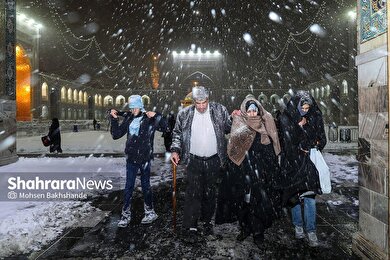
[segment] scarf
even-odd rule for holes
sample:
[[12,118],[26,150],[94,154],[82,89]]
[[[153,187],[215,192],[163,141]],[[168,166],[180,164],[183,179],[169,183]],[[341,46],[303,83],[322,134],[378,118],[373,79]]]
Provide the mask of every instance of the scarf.
[[[270,144],[272,138],[275,154],[278,155],[281,150],[276,126],[273,118],[271,114],[265,110],[257,100],[253,98],[249,98],[244,100],[241,106],[241,115],[237,115],[233,116],[233,121],[230,136],[228,143],[227,152],[230,159],[237,165],[241,165],[244,159],[246,154],[251,147],[257,133],[261,134],[261,144],[267,145]],[[254,117],[248,117],[245,108],[245,104],[250,100],[255,100],[259,108],[259,115]]]
[[141,121],[143,117],[142,114],[141,116],[135,117],[132,121],[129,126],[129,131],[130,135],[133,135],[138,136],[139,134],[139,132]]

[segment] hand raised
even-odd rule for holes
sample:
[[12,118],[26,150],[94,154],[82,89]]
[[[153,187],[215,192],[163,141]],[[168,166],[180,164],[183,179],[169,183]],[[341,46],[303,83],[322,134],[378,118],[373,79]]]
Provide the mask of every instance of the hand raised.
[[230,114],[233,116],[240,116],[241,115],[241,111],[236,109],[237,110],[232,110],[234,111]]
[[111,109],[110,114],[113,118],[118,118],[118,111],[114,109]]
[[156,114],[156,112],[151,111],[147,111],[149,112],[146,112],[147,117],[150,118],[154,117]]

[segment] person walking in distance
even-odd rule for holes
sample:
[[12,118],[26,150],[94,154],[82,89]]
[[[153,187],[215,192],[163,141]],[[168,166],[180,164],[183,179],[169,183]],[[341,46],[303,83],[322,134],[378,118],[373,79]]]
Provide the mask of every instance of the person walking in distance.
[[93,122],[93,127],[95,131],[96,129],[96,127],[97,121],[94,117]]
[[61,138],[60,127],[58,118],[53,118],[50,126],[49,129],[48,137],[50,138],[51,142],[49,149],[50,153],[55,153],[53,152],[62,153],[61,142]]

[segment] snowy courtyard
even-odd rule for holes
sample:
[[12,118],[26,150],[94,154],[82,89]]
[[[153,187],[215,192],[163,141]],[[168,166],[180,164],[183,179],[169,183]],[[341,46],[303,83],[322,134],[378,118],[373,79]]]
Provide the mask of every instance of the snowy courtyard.
[[[374,114],[370,109],[388,111],[387,101],[368,93],[366,109],[361,92],[386,85],[384,43],[377,42],[378,54],[361,44],[386,32],[388,23],[380,22],[386,15],[385,1],[303,1],[299,0],[247,1],[146,1],[8,0],[3,3],[2,37],[5,43],[0,52],[0,66],[3,70],[0,112],[0,180],[0,259],[311,259],[356,259],[356,236],[362,232],[376,243],[375,231],[389,225],[376,205],[382,206],[389,196],[378,196],[382,179],[388,181],[388,168],[383,167],[385,174],[372,175],[367,160],[375,166],[375,158],[388,163],[381,141],[387,139],[382,113],[374,120],[363,113]],[[320,150],[330,169],[332,192],[322,195],[318,177],[320,166],[309,163],[308,155],[311,148]],[[214,209],[215,195],[220,207],[225,200],[239,208],[224,224],[219,224]],[[295,206],[293,226],[289,205],[282,209],[282,199],[285,205],[305,200],[303,228],[297,218],[300,208]],[[173,187],[173,167],[167,150],[177,164],[177,186]],[[225,155],[241,169],[229,173]],[[153,153],[150,180],[153,192],[149,191],[147,162]],[[226,182],[220,180],[233,172],[243,179]],[[136,176],[133,198],[124,199],[124,189],[131,190]],[[237,197],[238,204],[222,196],[224,192]],[[187,151],[195,164],[185,168]],[[140,165],[146,169],[141,190]],[[242,197],[239,189],[227,189],[236,185],[242,185]],[[366,10],[375,10],[375,15],[365,16]],[[385,88],[378,96],[389,96]],[[229,137],[229,145],[225,148],[225,137]],[[194,235],[196,242],[185,240]],[[239,218],[246,223],[240,228]],[[368,22],[381,26],[375,29]],[[239,164],[232,157],[239,155]],[[187,205],[184,219],[185,196]]]
[[[174,256],[173,248],[166,248],[167,252],[160,252],[162,246],[152,245],[144,240],[160,241],[162,243],[172,243],[182,246],[169,231],[171,231],[171,201],[170,196],[172,179],[171,172],[171,165],[165,162],[165,158],[156,158],[152,165],[152,173],[151,182],[157,194],[157,211],[161,208],[160,221],[148,227],[140,227],[136,216],[133,224],[125,230],[117,230],[116,223],[119,217],[119,208],[104,208],[104,203],[96,203],[115,194],[117,202],[111,204],[120,204],[125,178],[125,158],[99,157],[86,156],[62,158],[42,157],[38,158],[20,158],[18,162],[0,168],[0,172],[8,173],[48,172],[60,176],[68,171],[100,173],[113,180],[114,190],[109,194],[102,194],[90,193],[87,201],[15,202],[7,201],[0,202],[1,207],[0,218],[0,257],[19,256],[30,256],[37,257],[45,253],[47,258],[54,257],[52,245],[57,244],[57,240],[73,230],[92,230],[102,226],[111,230],[106,230],[113,241],[125,239],[118,244],[128,243],[127,248],[114,251],[108,243],[100,249],[91,249],[80,255],[73,250],[74,256],[93,256],[116,257],[127,256],[139,258],[148,256],[154,258],[160,253],[169,258]],[[333,214],[339,210],[347,209],[347,217],[342,224],[346,224],[353,229],[357,226],[357,215],[358,197],[356,192],[347,192],[351,189],[357,192],[357,162],[354,155],[335,155],[326,152],[324,156],[331,170],[333,193],[326,195],[318,196],[319,208],[326,208]],[[178,251],[184,257],[223,257],[243,258],[259,256],[262,254],[253,243],[248,240],[240,244],[235,241],[235,237],[238,230],[237,223],[216,226],[217,237],[206,241],[207,248],[197,248],[191,245]],[[323,228],[329,224],[318,214],[319,239],[324,241],[322,246],[332,251],[330,240],[325,233],[329,231]],[[278,221],[274,226],[282,240],[290,240],[286,234],[291,233],[291,223],[284,224]],[[140,205],[134,209],[141,211],[141,204],[142,198],[139,186],[135,202]],[[180,192],[179,197],[178,226],[180,222],[180,210],[183,192]],[[346,256],[350,254],[351,243],[344,246]],[[102,242],[89,238],[90,243],[97,245]],[[182,169],[178,170],[178,178],[182,180]],[[134,237],[143,241],[137,241],[130,239],[134,230]],[[140,233],[144,232],[147,237],[140,237]],[[283,250],[283,243],[276,247]],[[303,248],[303,255],[310,251]],[[266,241],[268,236],[273,238],[272,234],[266,234]],[[152,247],[145,246],[141,244],[148,244]],[[350,241],[351,237],[346,240]]]

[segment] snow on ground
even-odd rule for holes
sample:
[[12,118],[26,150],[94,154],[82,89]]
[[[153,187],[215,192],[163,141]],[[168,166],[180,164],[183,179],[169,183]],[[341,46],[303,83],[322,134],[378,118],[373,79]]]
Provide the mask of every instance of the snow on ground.
[[[0,258],[15,254],[22,254],[37,250],[51,241],[61,234],[64,229],[71,227],[82,219],[87,217],[94,213],[97,209],[91,206],[89,202],[71,201],[59,201],[47,202],[33,201],[29,202],[21,201],[17,202],[9,201],[0,201],[0,210]],[[46,157],[40,158],[21,158],[15,163],[0,167],[0,173],[50,172],[59,177],[64,174],[71,172],[89,173],[92,172],[96,174],[95,176],[103,175],[113,181],[113,190],[123,189],[125,184],[125,158],[93,157],[58,158]],[[164,159],[156,159],[152,164],[152,170],[151,185],[158,185],[159,183],[171,180],[171,173],[170,164],[165,163]],[[140,181],[137,177],[137,185],[140,186]]]
[[[42,246],[46,245],[60,235],[67,227],[71,227],[87,216],[98,210],[91,206],[89,202],[70,201],[64,202],[1,202],[2,216],[6,216],[0,222],[0,258],[6,257],[15,254],[23,254],[33,251],[40,250]],[[5,211],[9,214],[4,214]]]
[[[92,207],[88,202],[72,201],[37,202],[10,202],[0,202],[1,211],[0,212],[0,258],[14,254],[22,254],[37,250],[56,238],[65,229],[71,226],[94,213],[97,209]],[[51,158],[44,157],[40,158],[21,158],[15,163],[0,167],[0,173],[46,172],[50,172],[59,176],[67,172],[93,172],[113,179],[114,189],[123,189],[125,178],[125,158],[93,157],[87,157]],[[324,152],[324,157],[330,167],[332,175],[332,181],[336,183],[357,183],[357,162],[354,156],[343,155],[335,155]],[[152,185],[157,185],[162,182],[171,181],[171,165],[166,162],[166,158],[156,158],[152,163],[152,174],[151,181]],[[139,178],[137,180],[139,186]]]
[[[61,145],[64,153],[123,153],[125,148],[126,136],[123,137],[117,140],[112,139],[110,132],[104,131],[83,131],[81,132],[69,132],[61,133]],[[49,152],[49,148],[42,145],[40,136],[31,136],[27,137],[17,137],[17,153],[40,153],[44,154]],[[163,140],[161,132],[156,132],[154,142],[154,153],[161,153],[165,151],[163,144]]]
[[331,181],[337,184],[349,182],[348,183],[358,184],[358,163],[356,159],[356,155],[345,155],[341,156],[328,153],[323,154],[325,160],[330,168],[331,176]]

